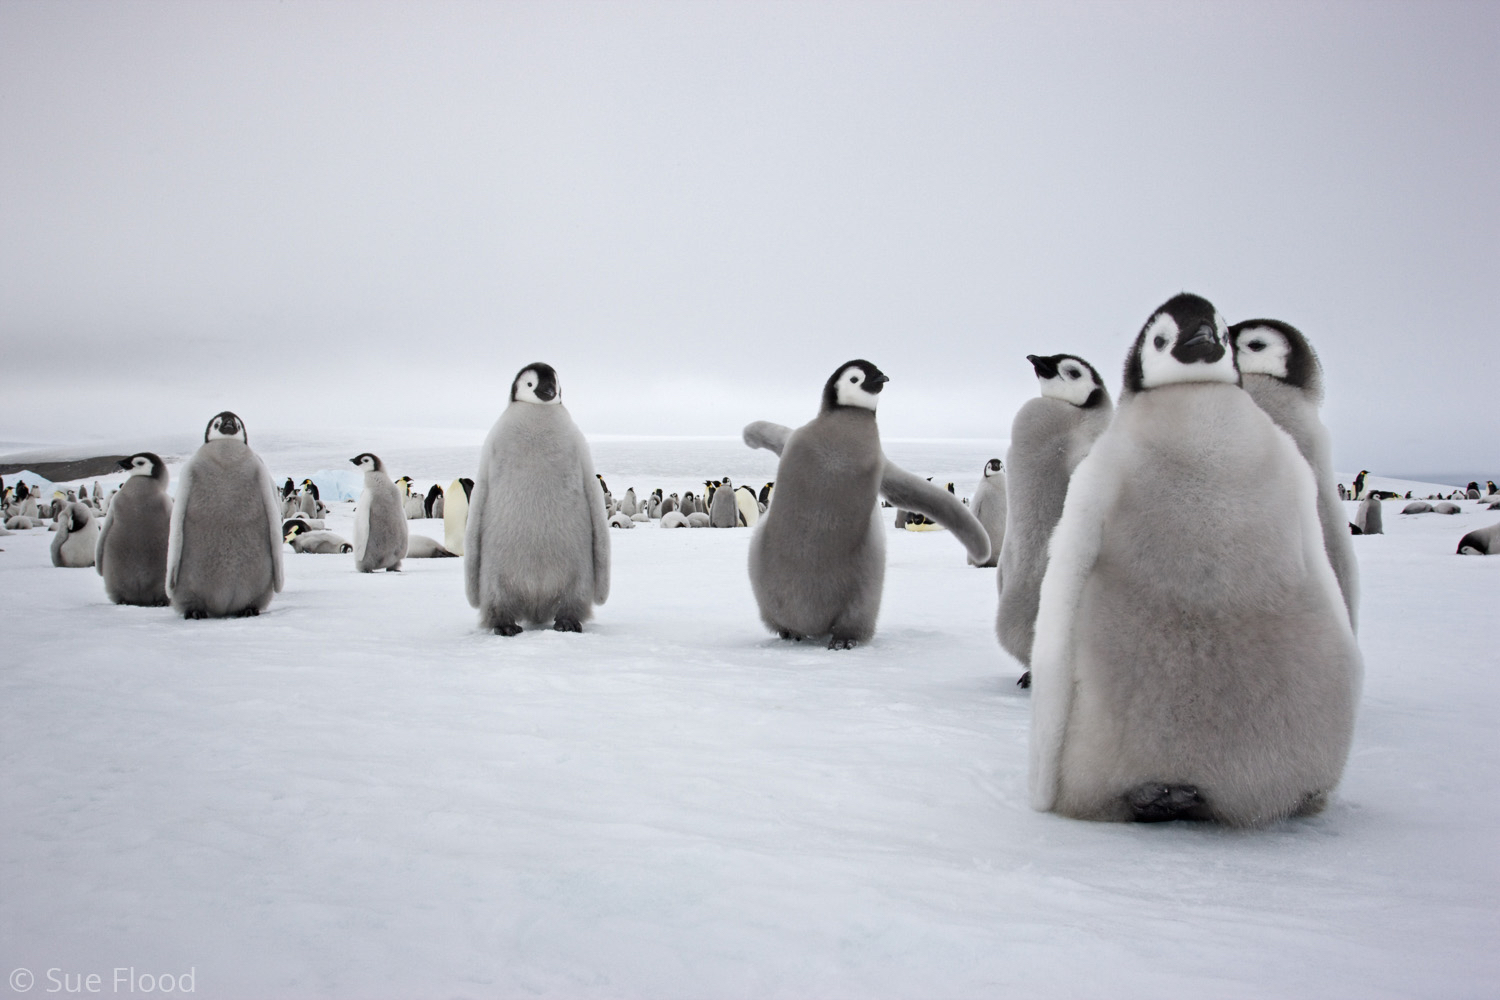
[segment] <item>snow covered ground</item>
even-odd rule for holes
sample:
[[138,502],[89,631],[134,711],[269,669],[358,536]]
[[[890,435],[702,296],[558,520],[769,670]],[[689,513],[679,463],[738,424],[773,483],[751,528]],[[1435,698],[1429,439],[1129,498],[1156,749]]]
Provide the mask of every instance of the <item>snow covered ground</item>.
[[[185,622],[167,610],[113,607],[94,571],[52,569],[43,530],[0,538],[0,971],[29,970],[41,995],[64,975],[98,973],[107,994],[117,967],[151,975],[192,972],[196,995],[215,997],[1146,997],[1486,997],[1500,989],[1500,774],[1493,742],[1500,688],[1500,559],[1453,555],[1462,533],[1500,519],[1495,511],[1404,517],[1385,504],[1386,535],[1355,538],[1361,564],[1366,682],[1353,756],[1326,814],[1249,833],[1194,825],[1088,824],[1032,812],[1025,801],[1028,700],[993,637],[994,572],[970,568],[951,536],[891,530],[883,614],[874,643],[846,653],[776,641],[760,627],[745,571],[749,531],[615,531],[613,594],[581,636],[531,630],[512,640],[481,633],[463,595],[461,560],[408,561],[401,575],[358,575],[349,556],[287,555],[287,588],[259,619]],[[684,446],[595,442],[596,462],[613,489],[684,488],[708,475],[760,485],[775,463],[717,441],[673,468],[652,467]],[[956,479],[963,494],[999,444],[890,445],[887,451],[912,471]],[[467,442],[454,453],[392,463],[394,472],[447,483]],[[332,466],[326,454],[266,454],[277,480]],[[329,524],[348,535],[349,504]],[[412,529],[441,539],[431,520]]]

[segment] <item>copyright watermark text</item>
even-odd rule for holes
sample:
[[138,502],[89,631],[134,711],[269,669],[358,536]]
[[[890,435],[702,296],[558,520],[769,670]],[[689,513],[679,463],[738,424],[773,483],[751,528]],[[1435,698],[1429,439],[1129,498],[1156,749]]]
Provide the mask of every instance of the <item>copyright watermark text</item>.
[[55,966],[36,974],[29,968],[17,967],[10,972],[8,983],[12,991],[16,993],[76,994],[99,993],[124,994],[191,994],[196,992],[196,966],[182,972],[143,972],[133,967],[116,967],[105,973],[63,969]]

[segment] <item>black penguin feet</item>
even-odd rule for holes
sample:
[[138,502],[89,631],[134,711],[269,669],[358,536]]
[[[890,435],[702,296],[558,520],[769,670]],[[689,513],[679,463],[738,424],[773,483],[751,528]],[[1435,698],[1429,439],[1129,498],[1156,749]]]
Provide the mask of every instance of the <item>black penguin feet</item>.
[[557,617],[553,626],[555,630],[561,632],[571,632],[580,633],[583,631],[581,623],[577,619],[570,617]]
[[1028,690],[1031,686],[1031,670],[1026,670],[1015,682],[1017,687]]
[[497,635],[508,637],[512,637],[519,634],[523,631],[522,627],[514,622],[507,622],[494,627],[493,632]]
[[198,609],[191,609],[184,612],[183,617],[188,620],[205,620],[208,616],[205,610]]
[[831,650],[846,649],[851,649],[855,648],[857,644],[857,640],[852,638],[833,636],[830,640],[828,647]]
[[1170,785],[1158,783],[1147,783],[1126,794],[1124,798],[1134,821],[1151,823],[1178,820],[1201,820],[1210,818],[1206,800],[1194,785]]
[[801,642],[803,637],[788,630],[783,629],[778,631],[778,637],[783,640],[790,640],[798,642]]
[[260,609],[253,607],[249,607],[244,609],[239,613],[238,617],[255,617],[260,615]]

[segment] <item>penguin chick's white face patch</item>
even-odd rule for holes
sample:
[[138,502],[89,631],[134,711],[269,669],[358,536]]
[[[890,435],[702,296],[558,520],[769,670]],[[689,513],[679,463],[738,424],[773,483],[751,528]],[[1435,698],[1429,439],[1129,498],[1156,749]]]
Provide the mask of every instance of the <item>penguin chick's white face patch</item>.
[[1288,378],[1290,366],[1291,346],[1285,335],[1265,325],[1241,330],[1236,340],[1236,359],[1241,374],[1263,374],[1284,380]]
[[1059,399],[1076,406],[1083,406],[1099,386],[1092,370],[1074,358],[1064,357],[1058,361],[1056,375],[1051,377],[1038,376],[1040,394],[1045,397]]
[[983,472],[984,478],[989,478],[1000,473],[1003,468],[1002,463],[1000,459],[992,459],[987,462]]
[[350,461],[362,471],[367,472],[377,471],[380,467],[380,462],[377,456],[370,453],[363,453]]
[[550,366],[536,365],[522,370],[517,376],[513,384],[512,401],[546,405],[560,405],[561,401],[560,387],[555,372]]
[[127,474],[127,479],[138,476],[151,476],[155,468],[152,460],[142,453],[130,458],[130,464]]
[[873,411],[877,409],[879,394],[887,378],[877,372],[872,375],[865,365],[852,363],[840,370],[835,380],[835,404],[842,407],[859,407]]
[[205,442],[218,439],[238,439],[244,443],[248,443],[247,433],[242,421],[232,412],[224,411],[212,418],[205,432]]
[[1163,312],[1156,315],[1148,326],[1140,343],[1141,385],[1147,389],[1175,383],[1210,382],[1239,383],[1239,373],[1235,366],[1233,351],[1229,349],[1227,327],[1220,315],[1214,314],[1212,323],[1202,322],[1187,330],[1180,329],[1176,320],[1170,314]]

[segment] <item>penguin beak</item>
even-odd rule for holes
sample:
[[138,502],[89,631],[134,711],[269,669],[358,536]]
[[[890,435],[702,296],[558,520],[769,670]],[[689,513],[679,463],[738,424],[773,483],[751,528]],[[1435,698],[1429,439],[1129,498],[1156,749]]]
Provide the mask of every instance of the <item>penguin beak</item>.
[[1173,347],[1171,352],[1174,358],[1185,364],[1202,362],[1211,364],[1220,360],[1225,352],[1223,345],[1219,342],[1212,327],[1206,323],[1201,323],[1191,336],[1186,339],[1180,339]]
[[352,458],[349,460],[351,464],[355,464],[356,466],[360,463],[358,458]]
[[1034,355],[1027,355],[1027,359],[1032,365],[1038,378],[1049,379],[1056,378],[1058,374],[1058,368],[1056,363],[1050,359]]
[[130,458],[120,460],[117,464],[121,469],[129,470],[134,466]]
[[555,386],[545,383],[538,386],[535,390],[535,395],[544,402],[549,402],[556,397],[557,393]]

